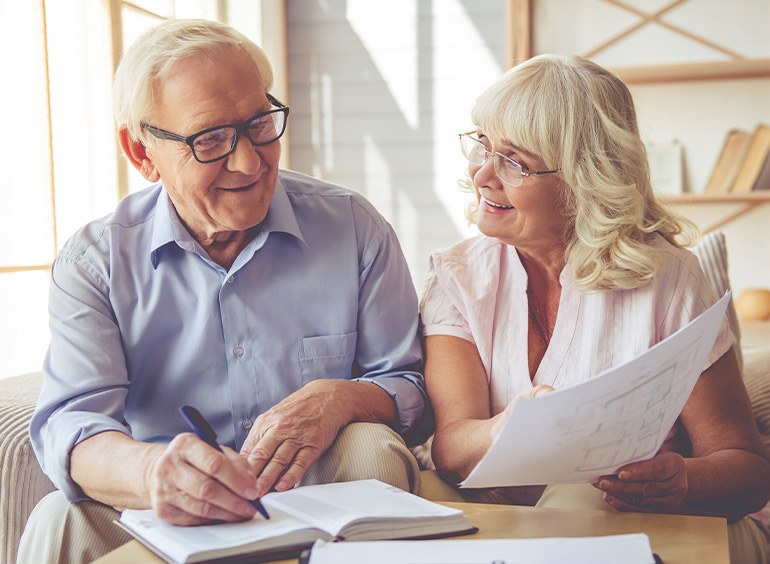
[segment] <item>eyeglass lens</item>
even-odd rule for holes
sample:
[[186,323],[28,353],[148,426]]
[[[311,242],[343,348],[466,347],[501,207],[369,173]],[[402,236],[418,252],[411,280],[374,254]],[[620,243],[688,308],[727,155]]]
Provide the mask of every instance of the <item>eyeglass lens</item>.
[[254,145],[266,145],[276,140],[282,135],[285,125],[285,113],[281,111],[275,111],[257,117],[250,122],[239,127],[235,126],[223,127],[209,131],[195,138],[192,147],[197,159],[204,162],[217,160],[227,155],[235,149],[239,130],[246,134]]
[[472,137],[467,134],[461,135],[461,146],[463,154],[472,165],[479,166],[483,165],[487,154],[492,155],[494,170],[500,179],[513,186],[517,186],[521,185],[522,179],[522,172],[520,166],[514,161],[497,152],[493,153],[487,150],[481,141]]

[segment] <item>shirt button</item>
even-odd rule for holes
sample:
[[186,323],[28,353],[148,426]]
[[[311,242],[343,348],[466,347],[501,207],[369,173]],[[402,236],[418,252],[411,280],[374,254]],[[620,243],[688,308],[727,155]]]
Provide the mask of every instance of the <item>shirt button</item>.
[[250,419],[244,419],[242,422],[242,424],[243,428],[248,429],[249,429],[252,427],[253,423]]
[[233,350],[233,353],[239,358],[244,354],[244,350],[243,347],[239,346],[235,346]]
[[228,284],[232,284],[234,282],[234,278],[233,276],[229,276],[226,281]]

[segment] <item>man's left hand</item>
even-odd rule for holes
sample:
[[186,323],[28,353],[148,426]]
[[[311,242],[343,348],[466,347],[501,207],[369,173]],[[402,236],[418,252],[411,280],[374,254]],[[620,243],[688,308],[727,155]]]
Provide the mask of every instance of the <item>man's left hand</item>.
[[351,420],[349,409],[354,399],[345,385],[351,382],[342,380],[316,380],[309,383],[257,418],[240,452],[241,456],[245,457],[258,478],[257,485],[259,497],[273,489],[283,491],[293,487],[317,458],[333,443],[340,429]]
[[619,469],[617,475],[600,477],[592,485],[603,491],[605,501],[612,507],[621,511],[653,512],[680,506],[688,491],[688,482],[685,462],[682,456],[673,452],[663,452],[648,460],[627,465]]

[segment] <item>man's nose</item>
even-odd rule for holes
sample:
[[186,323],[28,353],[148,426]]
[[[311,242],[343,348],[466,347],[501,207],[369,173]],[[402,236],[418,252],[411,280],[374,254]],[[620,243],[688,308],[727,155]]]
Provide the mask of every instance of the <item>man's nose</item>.
[[232,153],[227,157],[225,166],[229,171],[247,174],[253,174],[257,172],[261,164],[262,160],[258,152],[246,135],[241,134],[238,138],[236,146]]

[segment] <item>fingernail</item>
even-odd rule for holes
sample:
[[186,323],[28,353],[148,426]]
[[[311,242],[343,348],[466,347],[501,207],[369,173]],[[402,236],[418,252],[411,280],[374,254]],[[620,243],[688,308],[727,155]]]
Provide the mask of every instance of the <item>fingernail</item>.
[[623,480],[627,479],[631,477],[629,472],[627,471],[622,471],[618,474],[618,478],[622,480]]
[[611,496],[607,496],[605,499],[607,503],[614,503],[614,498]]
[[607,480],[602,480],[599,484],[599,488],[602,489],[608,489],[610,486],[610,482]]

